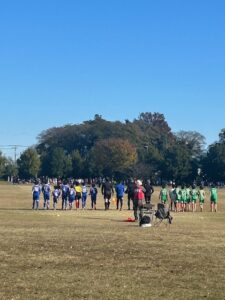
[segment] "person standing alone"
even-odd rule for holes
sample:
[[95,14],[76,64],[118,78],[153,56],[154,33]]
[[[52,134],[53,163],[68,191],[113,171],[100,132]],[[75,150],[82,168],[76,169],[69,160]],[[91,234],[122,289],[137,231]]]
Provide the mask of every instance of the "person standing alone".
[[114,194],[114,191],[113,186],[111,182],[108,178],[105,179],[107,180],[103,183],[101,191],[104,198],[105,208],[105,210],[108,210],[110,206],[111,198],[112,194]]
[[120,210],[122,210],[123,204],[123,200],[125,188],[123,184],[121,183],[123,182],[121,182],[117,184],[115,190],[116,190],[117,200],[117,211],[119,208],[119,204],[120,206]]
[[137,221],[138,219],[138,212],[139,210],[139,222],[142,219],[143,215],[143,208],[145,197],[145,189],[142,185],[142,181],[137,179],[135,189],[134,188],[134,193],[133,208],[135,221]]

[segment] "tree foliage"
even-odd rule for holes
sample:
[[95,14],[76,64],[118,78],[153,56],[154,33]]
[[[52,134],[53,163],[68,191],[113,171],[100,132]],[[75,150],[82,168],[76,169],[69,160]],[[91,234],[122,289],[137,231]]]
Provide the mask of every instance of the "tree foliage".
[[[216,178],[224,176],[222,170],[216,174],[216,167],[219,171],[219,159],[223,161],[223,144],[225,144],[225,129],[221,129],[219,146],[211,145],[207,153],[205,150],[205,138],[200,133],[193,131],[181,131],[173,133],[163,114],[160,113],[142,112],[138,118],[132,121],[128,120],[124,122],[116,121],[114,122],[106,120],[100,115],[95,115],[94,119],[85,121],[81,124],[68,124],[64,126],[50,128],[40,133],[36,149],[40,157],[41,163],[40,175],[59,177],[67,177],[112,176],[121,177],[124,173],[128,176],[138,176],[148,178],[155,178],[160,175],[161,178],[166,180],[191,181],[196,179],[197,168],[201,168],[208,173],[210,178]],[[29,163],[23,162],[23,167],[20,161],[20,174],[26,175],[35,173],[30,171],[22,172],[23,168],[29,168]],[[24,162],[24,156],[20,157]],[[26,157],[28,161],[31,159]]]
[[1,151],[0,152],[0,176],[4,176],[5,174],[7,162],[7,158],[3,155]]
[[225,181],[225,143],[215,143],[209,147],[207,154],[204,158],[202,162],[203,168],[204,173],[207,174],[208,179],[214,181]]
[[37,177],[40,169],[40,164],[41,164],[39,156],[36,150],[32,148],[28,148],[28,149],[24,151],[20,157],[17,162],[18,163],[19,175],[21,177],[27,179],[25,178]]
[[111,177],[117,175],[125,174],[128,169],[136,162],[137,156],[136,149],[129,141],[117,138],[110,138],[112,139],[107,139],[99,141],[96,143],[92,150],[91,156],[93,161],[92,160],[94,171],[95,169],[96,174],[109,176]]

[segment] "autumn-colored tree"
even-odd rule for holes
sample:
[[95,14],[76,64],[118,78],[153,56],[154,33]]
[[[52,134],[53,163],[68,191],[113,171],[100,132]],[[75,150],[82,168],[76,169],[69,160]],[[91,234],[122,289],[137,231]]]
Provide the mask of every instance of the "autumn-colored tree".
[[135,163],[137,158],[137,154],[135,146],[128,141],[127,140],[111,138],[112,139],[108,139],[102,140],[97,142],[93,148],[91,153],[92,161],[93,166],[97,174],[107,176],[118,176],[125,173],[127,169]]

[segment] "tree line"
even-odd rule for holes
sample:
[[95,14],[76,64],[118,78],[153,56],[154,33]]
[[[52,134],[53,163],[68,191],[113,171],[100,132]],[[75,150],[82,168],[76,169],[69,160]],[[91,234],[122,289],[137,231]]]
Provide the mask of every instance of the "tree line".
[[225,128],[220,131],[218,141],[210,145],[206,149],[205,136],[195,131],[181,131],[174,133],[169,126],[163,114],[159,113],[143,112],[133,121],[127,120],[123,122],[106,120],[99,115],[95,115],[94,119],[85,121],[81,124],[70,124],[60,127],[54,127],[41,132],[37,139],[37,144],[25,150],[16,162],[0,153],[0,176],[18,176],[24,179],[43,176],[67,178],[72,177],[80,178],[107,177],[118,179],[124,179],[130,177],[150,178],[154,181],[159,180],[174,180],[178,182],[192,182],[196,180],[225,181]]

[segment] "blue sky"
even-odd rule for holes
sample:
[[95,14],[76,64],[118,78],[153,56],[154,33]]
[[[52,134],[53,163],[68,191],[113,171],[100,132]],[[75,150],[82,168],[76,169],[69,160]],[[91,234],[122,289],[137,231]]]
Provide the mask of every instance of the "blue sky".
[[[217,140],[220,130],[225,127],[225,10],[225,0],[191,0],[185,1],[169,0],[46,0],[31,1],[27,0],[0,1],[0,93],[1,107],[0,130],[0,145],[12,145],[16,144],[28,146],[35,144],[38,134],[51,127],[72,123],[79,123],[92,118],[97,113],[109,120],[132,120],[138,116],[140,112],[159,112],[164,114],[168,123],[174,132],[181,130],[194,130],[204,135],[208,144]],[[11,155],[13,150],[7,149],[7,155]],[[23,151],[22,147],[17,151]]]

